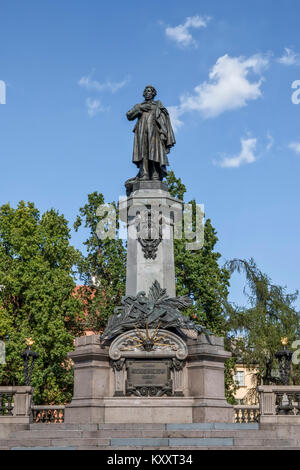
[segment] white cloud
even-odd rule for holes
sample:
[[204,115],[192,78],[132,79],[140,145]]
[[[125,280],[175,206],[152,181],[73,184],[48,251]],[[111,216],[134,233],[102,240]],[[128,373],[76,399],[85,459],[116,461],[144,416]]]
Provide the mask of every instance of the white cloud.
[[96,80],[92,80],[92,74],[88,75],[90,76],[83,76],[78,82],[78,84],[82,87],[86,88],[87,90],[91,91],[91,90],[100,92],[105,91],[110,91],[114,93],[123,87],[128,83],[129,79],[130,78],[125,78],[123,81],[119,82],[112,82],[108,80],[106,82],[100,83],[100,82]]
[[191,45],[197,47],[197,43],[193,38],[190,32],[190,28],[205,28],[210,18],[205,16],[195,16],[191,17],[187,17],[185,23],[174,27],[168,27],[165,29],[165,33],[168,38],[175,41],[180,47],[187,47]]
[[106,110],[107,109],[101,106],[101,102],[97,99],[93,99],[89,97],[88,97],[85,102],[89,116],[91,117],[95,116],[98,112],[101,112]]
[[254,100],[258,98],[262,95],[261,91],[262,77],[257,81],[251,81],[248,77],[250,71],[260,75],[263,68],[267,66],[268,60],[260,55],[256,55],[246,59],[239,57],[231,57],[226,54],[218,59],[209,74],[209,80],[195,87],[193,95],[186,95],[181,97],[180,109],[184,112],[193,111],[199,111],[206,117],[215,117],[228,110],[236,109],[245,106],[249,100]]
[[175,106],[169,106],[167,109],[169,113],[172,126],[172,127],[175,133],[183,124],[183,120],[182,122],[179,118],[180,116],[180,110]]
[[[108,80],[105,82],[101,83],[97,80],[93,80],[92,77],[93,71],[90,75],[81,77],[79,81],[78,80],[78,85],[84,88],[89,91],[94,91],[98,92],[109,91],[114,93],[123,87],[129,81],[129,77],[125,78],[122,82],[112,82]],[[85,102],[88,112],[89,116],[93,117],[99,112],[107,111],[110,107],[102,107],[100,100],[88,97]]]
[[285,48],[285,51],[281,58],[277,59],[277,61],[283,65],[289,66],[294,65],[299,65],[300,63],[300,54],[296,53],[291,49],[289,48]]
[[257,140],[256,138],[251,138],[245,139],[241,138],[241,151],[239,154],[232,157],[224,157],[222,161],[218,163],[220,167],[227,168],[237,168],[244,164],[249,164],[255,162],[257,158],[255,155]]
[[[180,97],[180,104],[172,107],[171,115],[174,116],[177,127],[184,123],[179,119],[184,113],[195,111],[199,112],[204,118],[211,118],[219,115],[226,111],[240,108],[246,106],[250,100],[255,100],[262,96],[261,87],[263,80],[261,75],[263,70],[267,67],[269,62],[268,58],[258,54],[248,58],[238,57],[231,57],[226,54],[218,59],[216,63],[212,68],[209,74],[209,80],[202,83],[195,87],[193,94],[186,94]],[[259,79],[255,82],[248,77],[250,73],[258,75]]]
[[289,144],[289,148],[296,152],[298,154],[300,154],[300,142],[293,142]]

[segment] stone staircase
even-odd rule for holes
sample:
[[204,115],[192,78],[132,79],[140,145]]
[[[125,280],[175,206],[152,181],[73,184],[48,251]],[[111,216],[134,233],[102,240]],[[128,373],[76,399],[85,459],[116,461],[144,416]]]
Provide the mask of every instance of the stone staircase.
[[28,430],[17,431],[10,434],[9,439],[0,439],[0,450],[16,450],[27,449],[40,450],[44,449],[51,450],[151,450],[198,450],[271,450],[280,449],[291,450],[300,450],[300,433],[286,430],[272,426],[267,429],[260,429],[259,424],[253,423],[244,424],[222,423],[165,424],[126,424],[121,424],[31,424]]

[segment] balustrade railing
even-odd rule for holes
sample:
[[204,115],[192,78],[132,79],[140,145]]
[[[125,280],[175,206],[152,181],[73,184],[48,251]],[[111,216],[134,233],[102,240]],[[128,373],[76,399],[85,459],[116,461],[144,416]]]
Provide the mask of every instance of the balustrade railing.
[[296,392],[291,392],[287,390],[285,391],[274,391],[276,397],[275,400],[275,407],[276,405],[275,411],[276,415],[300,415],[300,391]]
[[258,388],[261,416],[260,422],[265,423],[285,423],[300,424],[300,386],[286,385],[284,386],[272,385],[260,386]]
[[237,405],[235,406],[234,407],[234,419],[235,423],[258,423],[259,421],[260,413],[259,409],[259,405]]
[[[300,423],[300,386],[258,386],[259,398],[259,405],[238,405],[234,406],[234,421],[237,423],[261,423],[284,422]],[[64,423],[65,405],[31,405],[32,387],[16,386],[0,386],[0,422],[7,422],[10,416],[13,420],[19,417],[28,417],[32,423]]]
[[0,416],[13,416],[13,411],[14,405],[13,400],[14,402],[14,393],[12,392],[1,392],[0,390]]
[[31,410],[32,408],[32,421],[35,423],[52,423],[59,424],[64,422],[64,415],[65,405],[32,405]]
[[23,420],[23,421],[30,418],[31,411],[32,393],[33,389],[29,386],[0,386],[0,423],[7,423],[10,417],[15,423],[17,418]]

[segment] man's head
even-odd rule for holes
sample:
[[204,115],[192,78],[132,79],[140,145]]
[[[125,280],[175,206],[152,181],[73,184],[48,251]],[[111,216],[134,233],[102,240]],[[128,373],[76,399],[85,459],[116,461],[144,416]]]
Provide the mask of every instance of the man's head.
[[155,88],[153,86],[149,85],[147,85],[144,90],[143,95],[146,101],[147,100],[151,100],[155,97],[157,93]]

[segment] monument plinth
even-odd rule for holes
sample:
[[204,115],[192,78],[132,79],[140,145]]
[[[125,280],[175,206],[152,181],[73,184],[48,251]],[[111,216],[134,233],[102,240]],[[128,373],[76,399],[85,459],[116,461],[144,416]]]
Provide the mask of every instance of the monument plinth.
[[233,407],[227,404],[224,391],[224,362],[232,355],[224,350],[223,338],[218,338],[181,312],[194,302],[187,296],[176,297],[174,254],[174,234],[178,234],[178,230],[182,221],[183,202],[169,195],[167,184],[162,181],[168,161],[167,155],[175,141],[168,113],[160,101],[152,101],[157,91],[149,85],[144,91],[145,102],[134,106],[127,114],[128,120],[139,119],[134,129],[135,135],[133,154],[133,161],[139,168],[139,174],[125,183],[127,197],[120,202],[119,211],[121,219],[126,222],[128,231],[127,248],[126,294],[110,318],[102,336],[88,336],[76,339],[76,349],[68,355],[74,362],[74,394],[72,402],[65,408],[65,422],[70,423],[181,423],[204,422],[233,422]]
[[[73,401],[65,408],[65,423],[182,423],[205,422],[233,422],[233,407],[226,402],[224,391],[224,361],[230,357],[230,352],[224,351],[223,338],[211,337],[209,342],[206,335],[202,334],[195,340],[184,341],[180,338],[176,339],[180,359],[176,358],[176,353],[155,349],[152,353],[141,349],[120,352],[119,347],[126,336],[121,334],[110,347],[101,348],[100,337],[96,335],[76,338],[76,350],[68,355],[76,364],[74,370],[75,378]],[[114,360],[110,358],[116,353]],[[184,345],[180,348],[181,340]],[[128,333],[129,337],[135,333]]]
[[158,281],[161,287],[165,288],[168,294],[174,298],[176,294],[175,279],[173,236],[174,230],[174,221],[181,218],[183,202],[171,197],[163,182],[151,181],[147,182],[139,181],[132,184],[132,189],[128,197],[119,204],[120,218],[127,222],[128,226],[126,282],[126,295],[135,295],[141,291],[148,292],[154,282]]

